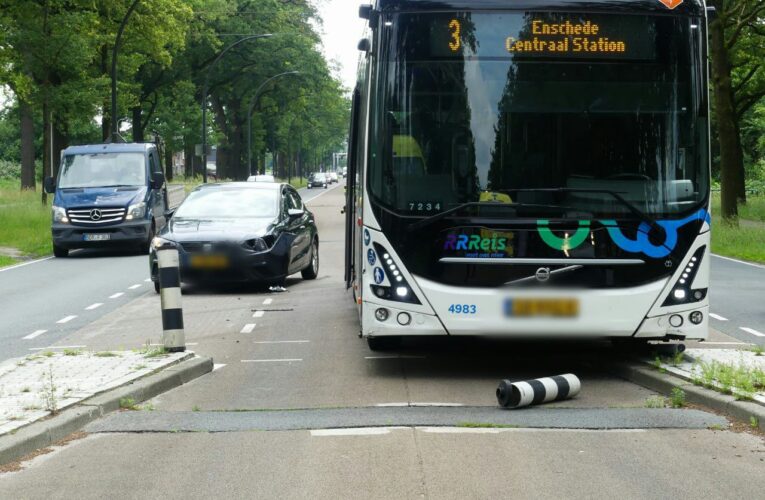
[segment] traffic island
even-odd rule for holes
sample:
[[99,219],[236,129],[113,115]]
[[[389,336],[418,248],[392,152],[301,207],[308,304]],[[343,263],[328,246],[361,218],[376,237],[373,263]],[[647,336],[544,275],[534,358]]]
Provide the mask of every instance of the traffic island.
[[60,352],[45,351],[22,358],[8,360],[0,364],[0,464],[4,464],[59,441],[94,420],[110,412],[120,409],[140,409],[140,403],[211,371],[213,367],[212,359],[199,357],[192,352],[168,353],[161,347],[147,346],[142,350],[126,352],[86,352],[67,348]]
[[634,363],[626,363],[612,366],[611,370],[614,374],[632,382],[668,396],[676,396],[680,390],[684,401],[706,407],[740,421],[754,429],[765,431],[765,378],[765,357],[756,349],[743,350],[721,349],[690,349],[674,356],[657,356],[653,358],[643,358]]

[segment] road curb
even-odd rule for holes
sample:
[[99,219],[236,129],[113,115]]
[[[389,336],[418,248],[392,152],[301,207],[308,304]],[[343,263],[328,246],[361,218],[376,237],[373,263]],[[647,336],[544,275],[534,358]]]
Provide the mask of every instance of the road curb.
[[13,434],[0,437],[0,465],[11,462],[42,448],[48,447],[82,428],[87,424],[103,416],[120,408],[120,399],[131,398],[137,403],[143,402],[171,389],[178,387],[213,370],[213,359],[208,357],[195,357],[175,364],[159,372],[139,379],[128,384],[90,398],[73,407],[64,410],[53,418],[32,423]]
[[662,373],[655,368],[636,364],[627,364],[619,366],[611,366],[610,371],[616,375],[629,381],[668,396],[675,387],[684,390],[688,402],[701,405],[725,414],[750,425],[751,418],[756,418],[760,430],[765,431],[765,407],[753,402],[737,400],[731,395],[722,394],[713,390],[698,386],[682,378],[666,372]]

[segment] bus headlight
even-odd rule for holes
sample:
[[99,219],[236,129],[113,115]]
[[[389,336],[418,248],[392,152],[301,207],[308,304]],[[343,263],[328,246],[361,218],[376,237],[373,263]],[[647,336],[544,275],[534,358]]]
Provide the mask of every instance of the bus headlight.
[[677,282],[675,283],[671,292],[667,297],[663,304],[664,307],[683,304],[698,302],[703,300],[707,297],[708,289],[704,288],[691,288],[699,269],[706,247],[703,246],[697,249],[687,264]]
[[371,284],[372,293],[378,298],[390,301],[414,304],[421,304],[421,303],[403,275],[400,268],[396,265],[388,251],[377,243],[374,243],[375,250],[377,255],[382,256],[380,260],[381,265],[384,269],[385,276],[387,276],[391,282],[390,286],[378,284]]
[[66,211],[64,208],[56,206],[52,206],[52,219],[54,223],[63,223],[65,224],[70,222],[67,216]]
[[145,217],[146,213],[146,202],[141,202],[141,203],[130,205],[127,212],[126,220],[141,219]]

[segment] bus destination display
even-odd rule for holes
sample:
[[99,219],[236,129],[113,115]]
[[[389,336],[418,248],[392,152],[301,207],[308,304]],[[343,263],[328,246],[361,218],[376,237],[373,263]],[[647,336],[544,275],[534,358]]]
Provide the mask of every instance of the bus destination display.
[[430,56],[447,57],[451,56],[504,58],[511,57],[604,58],[653,60],[656,56],[657,30],[655,20],[645,16],[573,15],[556,13],[505,13],[495,15],[469,14],[445,16],[430,20],[431,43]]

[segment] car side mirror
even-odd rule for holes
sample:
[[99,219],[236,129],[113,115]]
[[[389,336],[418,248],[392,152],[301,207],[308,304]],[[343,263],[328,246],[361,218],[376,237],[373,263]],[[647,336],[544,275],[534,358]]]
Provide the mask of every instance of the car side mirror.
[[54,178],[52,177],[46,177],[44,180],[44,188],[45,192],[51,194],[55,193],[56,188],[56,184]]
[[304,215],[305,211],[301,209],[289,209],[288,211],[288,215],[291,219],[300,217]]
[[151,187],[154,189],[161,189],[162,187],[165,183],[165,178],[164,174],[159,172],[156,172],[152,174],[151,183]]

